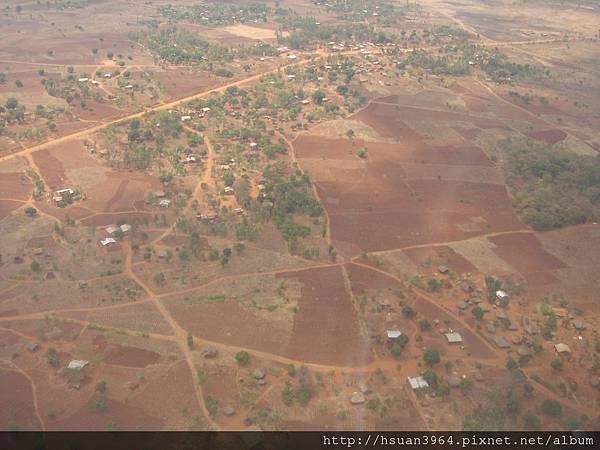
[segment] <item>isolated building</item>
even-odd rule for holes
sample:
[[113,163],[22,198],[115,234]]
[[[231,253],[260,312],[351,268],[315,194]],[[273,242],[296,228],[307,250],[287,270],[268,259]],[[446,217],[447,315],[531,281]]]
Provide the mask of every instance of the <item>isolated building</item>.
[[555,351],[560,355],[570,355],[571,351],[570,347],[566,344],[562,343],[558,343],[553,347],[555,347]]
[[387,334],[388,339],[393,340],[397,339],[402,335],[401,331],[397,330],[387,330],[386,334]]
[[497,290],[496,293],[496,297],[498,301],[508,301],[509,296],[505,291],[501,290]]
[[445,333],[446,338],[449,344],[459,344],[463,342],[462,336],[457,332],[448,332],[450,333]]
[[74,360],[70,361],[67,367],[68,369],[77,370],[81,370],[86,367],[89,363],[88,361],[82,360]]
[[509,348],[511,346],[510,345],[506,339],[502,336],[494,335],[495,336],[490,336],[490,338],[498,348],[503,349]]
[[410,385],[413,390],[421,389],[424,388],[428,388],[429,386],[428,382],[421,376],[416,376],[414,377],[409,377],[407,378]]
[[101,238],[100,242],[102,246],[106,247],[117,243],[117,242],[114,238],[110,237],[102,239]]

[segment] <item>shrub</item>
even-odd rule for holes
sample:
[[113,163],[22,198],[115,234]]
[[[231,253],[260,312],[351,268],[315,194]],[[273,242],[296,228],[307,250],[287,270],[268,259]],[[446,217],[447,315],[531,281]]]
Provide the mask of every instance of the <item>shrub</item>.
[[543,401],[541,407],[541,411],[545,414],[552,417],[558,417],[562,415],[562,406],[558,401],[554,400],[547,399]]
[[293,393],[289,381],[286,381],[285,386],[282,391],[281,393],[282,401],[286,406],[291,406],[293,402]]
[[427,348],[423,354],[423,360],[430,366],[432,366],[440,362],[440,355],[438,350],[431,348]]
[[506,368],[510,370],[514,370],[518,368],[518,363],[511,357],[509,357],[506,364]]
[[103,394],[106,392],[106,388],[107,384],[106,381],[101,381],[97,383],[95,387],[95,391],[98,393]]
[[238,363],[242,366],[246,366],[248,364],[249,360],[249,354],[245,351],[240,351],[235,354],[235,358]]

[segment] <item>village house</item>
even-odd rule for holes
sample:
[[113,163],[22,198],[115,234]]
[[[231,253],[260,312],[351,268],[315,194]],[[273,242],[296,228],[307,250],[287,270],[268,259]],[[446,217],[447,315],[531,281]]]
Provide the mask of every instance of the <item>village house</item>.
[[568,356],[571,354],[571,350],[569,346],[567,344],[561,343],[557,343],[554,347],[557,354],[561,355],[562,356]]
[[497,290],[495,294],[496,295],[496,299],[500,302],[504,302],[508,301],[509,297],[509,296],[505,291],[501,290]]
[[494,335],[495,336],[490,336],[490,338],[499,349],[505,349],[510,347],[510,345],[506,339],[502,336]]
[[109,235],[113,235],[119,231],[120,231],[120,228],[116,226],[112,226],[112,225],[105,228],[106,233]]
[[39,344],[35,342],[31,341],[29,341],[25,346],[26,349],[31,352],[35,352],[38,350],[39,346]]
[[116,244],[117,242],[115,239],[111,237],[106,237],[108,238],[101,239],[100,242],[103,247],[107,247]]
[[387,338],[392,341],[394,341],[399,338],[402,334],[401,331],[394,329],[390,330],[387,330],[386,335],[387,333]]
[[171,203],[171,200],[167,199],[161,199],[159,202],[159,206],[165,208],[169,208]]
[[413,390],[416,390],[424,388],[428,388],[429,386],[428,382],[421,376],[415,376],[413,377],[407,377],[408,381],[410,385]]
[[450,333],[445,333],[445,336],[449,344],[461,344],[463,341],[462,336],[457,332],[448,332]]
[[70,361],[67,367],[68,369],[75,370],[79,371],[86,367],[89,363],[88,361],[82,360],[74,360]]

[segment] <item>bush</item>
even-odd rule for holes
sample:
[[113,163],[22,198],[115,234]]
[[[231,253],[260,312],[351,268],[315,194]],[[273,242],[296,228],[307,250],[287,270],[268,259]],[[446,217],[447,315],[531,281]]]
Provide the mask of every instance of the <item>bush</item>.
[[511,357],[509,357],[506,364],[506,368],[510,370],[514,370],[518,368],[518,363]]
[[249,360],[249,354],[245,351],[240,351],[235,354],[235,358],[238,363],[242,366],[246,366],[248,364]]
[[562,407],[559,401],[546,399],[542,402],[541,408],[542,412],[547,415],[553,417],[560,417],[562,414]]
[[421,330],[422,331],[426,331],[430,329],[431,328],[431,324],[429,323],[427,319],[421,319],[419,322],[419,326]]
[[59,358],[57,351],[53,348],[49,348],[47,352],[47,362],[50,366],[55,368],[59,366],[60,363]]
[[558,359],[554,359],[551,363],[551,368],[557,371],[559,371],[562,369],[563,365],[563,361],[562,361]]
[[472,309],[472,313],[473,315],[476,319],[480,320],[482,319],[484,315],[484,311],[481,307],[477,306]]
[[431,348],[427,348],[423,354],[423,360],[430,366],[432,366],[440,362],[440,355],[438,350]]
[[296,374],[296,369],[294,365],[295,364],[288,364],[287,367],[287,372],[289,376],[294,377]]
[[289,381],[286,381],[285,386],[282,391],[281,393],[282,401],[286,406],[291,406],[293,402],[293,393]]
[[402,313],[405,317],[410,319],[411,318],[415,316],[415,311],[409,306],[407,305],[402,308]]
[[524,417],[524,426],[525,430],[540,430],[541,426],[541,422],[539,418],[536,414],[532,412],[528,412]]
[[107,384],[106,381],[101,381],[97,383],[95,387],[95,391],[98,393],[103,394],[106,392],[106,388]]

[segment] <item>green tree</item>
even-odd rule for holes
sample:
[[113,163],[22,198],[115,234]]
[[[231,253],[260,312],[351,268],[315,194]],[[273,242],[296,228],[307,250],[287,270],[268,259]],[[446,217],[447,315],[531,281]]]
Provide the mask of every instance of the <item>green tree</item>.
[[516,360],[515,360],[511,357],[510,357],[507,359],[506,368],[510,370],[514,370],[518,368],[518,364]]
[[440,355],[438,350],[432,348],[428,348],[424,351],[423,355],[423,359],[428,366],[432,366],[440,362]]
[[286,406],[291,406],[294,398],[292,389],[291,388],[291,383],[287,380],[283,389],[281,393],[282,401]]
[[484,311],[481,307],[477,306],[475,306],[472,310],[472,314],[477,320],[481,320],[482,319],[484,315]]
[[235,354],[235,358],[238,363],[242,366],[246,366],[248,364],[249,360],[249,354],[245,351],[240,351]]
[[552,417],[560,417],[562,414],[562,407],[560,403],[555,400],[547,399],[542,402],[541,411],[545,414]]
[[106,391],[107,384],[106,381],[101,381],[97,383],[95,387],[95,391],[100,394],[104,394]]

